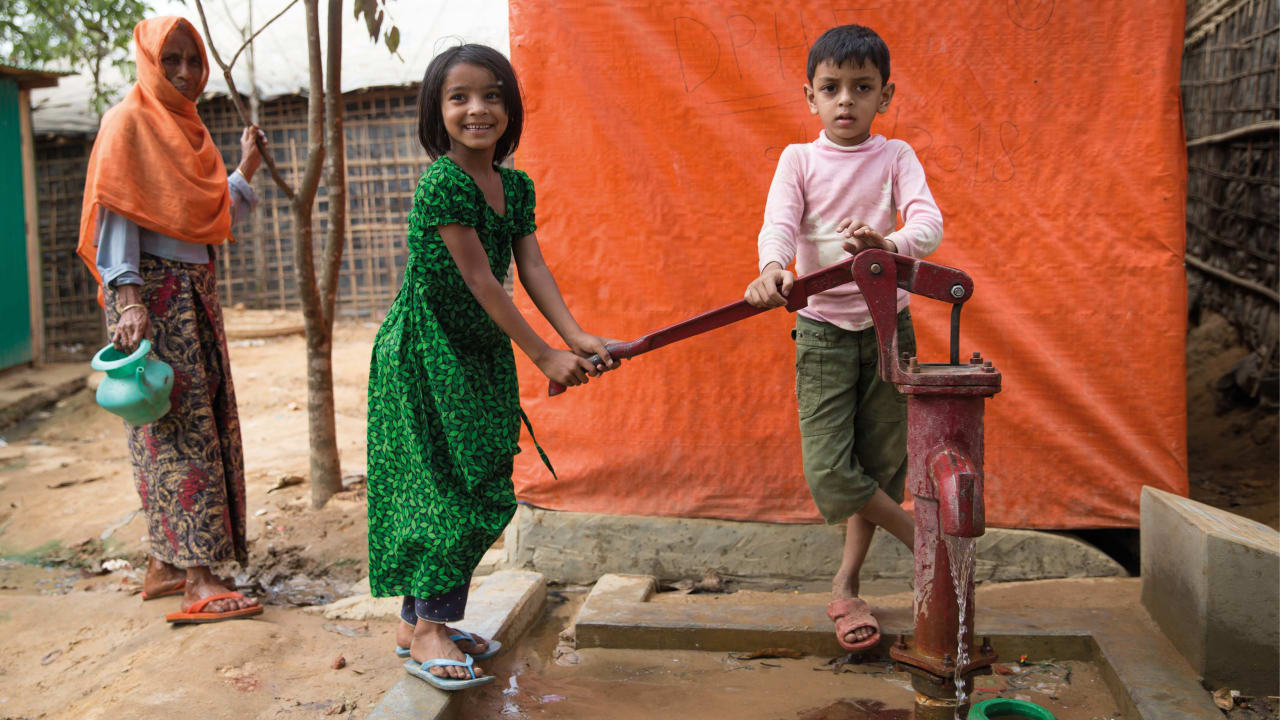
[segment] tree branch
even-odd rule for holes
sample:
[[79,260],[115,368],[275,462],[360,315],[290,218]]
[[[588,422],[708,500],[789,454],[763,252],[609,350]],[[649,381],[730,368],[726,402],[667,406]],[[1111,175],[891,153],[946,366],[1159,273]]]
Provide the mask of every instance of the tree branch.
[[[242,122],[246,125],[252,124],[249,115],[237,90],[231,72],[231,67],[223,63],[215,47],[201,0],[195,0],[207,41],[208,47],[215,61],[222,70],[233,103],[237,110]],[[296,197],[296,192],[276,167],[273,155],[265,146],[261,138],[254,139],[272,178],[276,185],[292,203]]]
[[228,69],[233,66],[240,55],[258,35],[297,3],[299,0],[292,0],[289,4],[251,35],[242,45],[233,56],[228,66]]
[[331,332],[334,323],[337,288],[346,231],[347,192],[341,80],[343,37],[342,17],[342,0],[329,0],[328,4],[325,79],[325,124],[327,163],[326,184],[328,195],[328,231],[319,278],[319,293],[323,318]]

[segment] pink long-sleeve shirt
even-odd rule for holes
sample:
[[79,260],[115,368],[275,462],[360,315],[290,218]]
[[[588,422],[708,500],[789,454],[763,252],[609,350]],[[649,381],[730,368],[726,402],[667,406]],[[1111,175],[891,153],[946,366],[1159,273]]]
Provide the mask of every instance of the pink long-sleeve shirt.
[[[781,154],[766,202],[763,225],[758,238],[759,270],[774,261],[786,269],[794,259],[796,275],[802,275],[849,257],[841,246],[846,239],[834,229],[845,216],[869,225],[896,245],[899,253],[920,258],[932,253],[942,242],[943,220],[927,185],[923,168],[909,144],[874,134],[857,146],[843,147],[831,142],[823,131],[813,143],[789,145]],[[857,332],[873,326],[868,307],[856,283],[849,283],[811,297],[800,315]],[[910,293],[898,289],[897,306],[899,311],[908,306]],[[899,211],[905,224],[896,230]]]

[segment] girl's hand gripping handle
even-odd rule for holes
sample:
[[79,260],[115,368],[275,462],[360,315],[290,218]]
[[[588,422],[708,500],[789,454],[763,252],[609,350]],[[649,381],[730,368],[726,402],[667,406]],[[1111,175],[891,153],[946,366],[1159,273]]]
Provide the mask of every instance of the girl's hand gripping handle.
[[[616,362],[630,357],[636,343],[632,342],[607,343],[606,349],[612,359]],[[548,396],[553,397],[565,392],[567,386],[553,381],[549,381]],[[594,367],[599,367],[605,363],[598,353],[586,359]]]

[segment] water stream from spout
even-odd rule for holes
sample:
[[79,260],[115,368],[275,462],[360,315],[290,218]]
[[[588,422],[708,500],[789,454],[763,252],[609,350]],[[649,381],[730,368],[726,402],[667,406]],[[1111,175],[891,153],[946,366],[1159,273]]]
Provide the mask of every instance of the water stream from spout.
[[959,630],[957,636],[957,647],[954,678],[957,703],[955,720],[961,720],[960,709],[968,698],[963,671],[970,660],[969,647],[965,640],[966,619],[968,608],[968,588],[972,585],[976,558],[975,539],[970,537],[954,537],[943,533],[942,537],[946,545],[950,562],[951,577],[958,605]]

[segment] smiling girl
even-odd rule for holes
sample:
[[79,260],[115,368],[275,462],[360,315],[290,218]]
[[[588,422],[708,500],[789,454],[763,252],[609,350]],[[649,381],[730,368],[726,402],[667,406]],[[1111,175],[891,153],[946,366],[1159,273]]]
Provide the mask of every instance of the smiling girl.
[[[615,366],[605,347],[607,339],[584,332],[570,313],[542,256],[535,233],[534,187],[526,173],[498,165],[517,148],[523,124],[523,106],[514,69],[498,51],[479,45],[464,45],[442,52],[427,68],[419,94],[419,139],[434,161],[420,179],[409,218],[409,257],[402,286],[377,334],[371,358],[368,422],[368,492],[370,580],[374,596],[404,596],[397,645],[408,672],[440,688],[453,690],[493,681],[473,661],[493,656],[500,644],[447,626],[462,619],[473,570],[513,516],[516,504],[511,474],[524,412],[520,409],[512,340],[551,381],[572,386]],[[502,286],[513,256],[522,285],[569,349],[554,349],[531,328]],[[585,360],[595,353],[604,359],[598,367]]]

